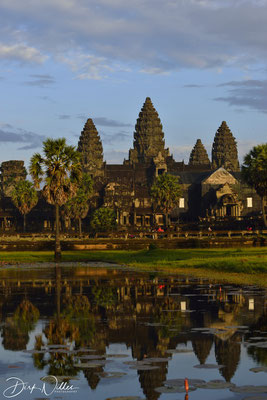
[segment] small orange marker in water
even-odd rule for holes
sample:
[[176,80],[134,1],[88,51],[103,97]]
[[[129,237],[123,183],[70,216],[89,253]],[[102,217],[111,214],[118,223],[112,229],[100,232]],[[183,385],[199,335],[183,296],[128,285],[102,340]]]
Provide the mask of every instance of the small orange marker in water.
[[185,399],[183,400],[189,400],[189,397],[187,392],[185,395]]
[[189,387],[188,380],[186,377],[184,381],[184,385],[185,387],[186,393],[188,393]]

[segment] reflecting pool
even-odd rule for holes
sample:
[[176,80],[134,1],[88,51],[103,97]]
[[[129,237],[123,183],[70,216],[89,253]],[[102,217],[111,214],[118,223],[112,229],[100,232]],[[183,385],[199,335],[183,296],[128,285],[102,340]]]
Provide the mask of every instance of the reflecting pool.
[[[14,398],[22,400],[37,399],[146,400],[243,399],[267,399],[267,333],[266,290],[253,286],[239,286],[185,276],[135,272],[95,263],[90,264],[51,266],[51,265],[4,267],[0,270],[0,311],[1,315],[0,374],[0,398]],[[189,386],[185,390],[185,378]]]

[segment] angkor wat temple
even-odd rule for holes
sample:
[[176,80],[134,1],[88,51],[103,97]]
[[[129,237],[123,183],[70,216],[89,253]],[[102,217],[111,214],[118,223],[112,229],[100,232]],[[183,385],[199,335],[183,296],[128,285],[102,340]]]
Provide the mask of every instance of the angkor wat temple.
[[[178,177],[182,188],[183,194],[171,215],[171,220],[173,224],[183,221],[210,221],[230,219],[242,220],[247,217],[259,215],[261,208],[261,202],[255,191],[242,182],[236,140],[224,120],[214,136],[211,161],[201,140],[197,138],[196,143],[191,152],[188,164],[175,161],[165,144],[163,128],[159,116],[152,103],[150,98],[146,98],[145,102],[139,114],[135,127],[133,146],[129,151],[128,159],[121,164],[107,164],[103,158],[103,149],[101,139],[92,119],[88,119],[80,136],[77,149],[81,152],[83,170],[88,173],[94,178],[95,188],[95,194],[91,202],[91,209],[99,207],[103,205],[116,210],[118,226],[123,227],[142,228],[165,224],[165,217],[161,210],[154,210],[150,194],[150,188],[155,177],[161,174],[168,173]],[[5,184],[11,175],[19,179],[24,179],[26,175],[23,161],[7,161],[1,163],[1,189],[2,193],[0,215],[3,228],[13,226],[20,217],[18,213],[9,200],[10,191]],[[40,196],[40,201],[28,216],[30,224],[39,230],[52,228],[54,219],[52,209]],[[89,223],[89,217],[83,221],[85,230]]]

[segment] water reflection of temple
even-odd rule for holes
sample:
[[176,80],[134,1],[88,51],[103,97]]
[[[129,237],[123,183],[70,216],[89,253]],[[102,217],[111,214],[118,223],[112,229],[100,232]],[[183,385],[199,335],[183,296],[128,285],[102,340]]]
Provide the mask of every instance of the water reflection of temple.
[[[80,268],[74,269],[51,268],[43,273],[44,278],[40,278],[38,271],[14,271],[10,274],[1,270],[0,281],[0,304],[2,345],[4,349],[18,351],[26,348],[31,332],[39,317],[47,319],[41,338],[37,338],[35,346],[40,348],[42,341],[48,345],[59,344],[68,346],[75,342],[75,349],[87,347],[96,350],[96,354],[105,356],[107,347],[113,343],[124,343],[131,351],[133,359],[142,360],[147,357],[173,357],[165,351],[181,345],[192,348],[200,364],[204,364],[213,350],[218,364],[224,365],[220,372],[226,381],[230,381],[234,375],[240,359],[240,343],[243,333],[237,327],[241,325],[256,326],[258,321],[266,321],[266,305],[263,291],[251,291],[237,287],[226,287],[203,280],[189,279],[185,277],[165,277],[146,274],[123,273],[119,271]],[[46,364],[50,373],[67,375],[76,373],[74,356],[66,353],[49,353],[49,358],[39,355],[34,358],[36,368],[42,369]],[[154,400],[160,396],[153,390],[167,378],[168,361],[155,364],[160,368],[149,371],[137,371],[141,387],[147,399]],[[91,369],[84,369],[83,373],[92,389],[96,389],[101,381],[101,374],[105,369],[104,365]],[[203,327],[211,329],[204,335],[193,328]]]

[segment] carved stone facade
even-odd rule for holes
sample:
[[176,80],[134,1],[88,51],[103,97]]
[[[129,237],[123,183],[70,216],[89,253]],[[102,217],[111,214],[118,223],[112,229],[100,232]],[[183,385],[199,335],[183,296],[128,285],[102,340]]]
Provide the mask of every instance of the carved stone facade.
[[[91,210],[103,206],[112,208],[116,211],[118,226],[122,229],[146,229],[165,224],[165,217],[163,212],[154,209],[150,193],[150,188],[156,176],[165,173],[171,174],[178,177],[183,193],[181,199],[170,215],[172,224],[191,221],[208,220],[241,219],[245,217],[259,216],[261,208],[261,202],[255,191],[242,182],[237,155],[237,149],[236,142],[226,122],[222,122],[215,136],[212,151],[212,163],[210,163],[207,152],[200,139],[198,139],[190,155],[189,165],[175,161],[165,146],[164,135],[159,116],[150,99],[146,98],[136,123],[134,135],[133,149],[129,150],[129,159],[122,164],[106,164],[103,160],[103,149],[100,137],[92,119],[88,119],[79,138],[78,149],[81,153],[83,169],[94,177],[95,185],[95,196],[90,200]],[[7,203],[9,194],[3,190],[4,184],[14,172],[18,179],[26,178],[23,162],[19,161],[10,161],[2,163],[1,173],[2,190]],[[39,225],[33,219],[46,219],[41,221],[41,228],[49,229],[53,227],[54,216],[51,209],[40,200],[39,206],[29,216],[29,221],[32,215],[34,228]],[[5,218],[9,216],[15,221],[14,207],[9,206],[9,214],[5,213]],[[89,229],[89,217],[82,222],[85,230]],[[2,199],[2,212],[0,208],[0,223],[4,213],[4,200]]]

